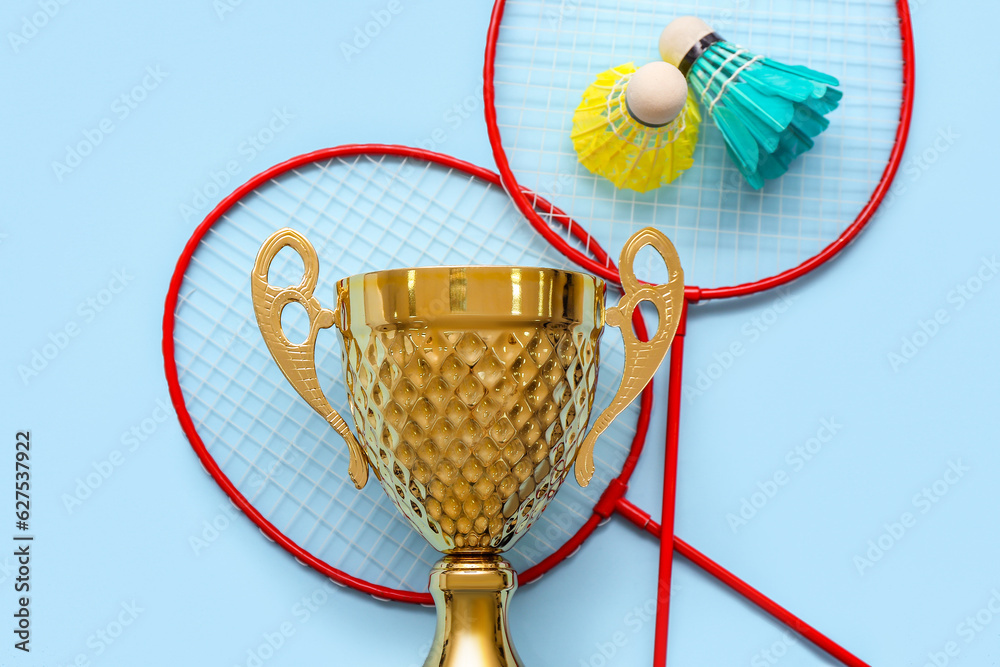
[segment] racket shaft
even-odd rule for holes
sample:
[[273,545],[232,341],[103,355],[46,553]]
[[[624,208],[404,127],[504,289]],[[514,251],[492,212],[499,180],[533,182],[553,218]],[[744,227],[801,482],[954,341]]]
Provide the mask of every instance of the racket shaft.
[[654,667],[666,667],[671,592],[672,588],[672,567],[674,544],[674,527],[681,387],[687,314],[687,300],[681,306],[678,328],[670,360],[668,387],[668,405],[664,480],[660,545],[659,580],[657,591],[657,609],[655,623],[654,654]]
[[[855,656],[831,639],[747,583],[677,536],[672,539],[673,550],[739,594],[819,648],[849,667],[869,667],[868,663]],[[658,538],[663,534],[661,526],[646,513],[624,498],[620,498],[617,503],[616,510],[634,524]]]

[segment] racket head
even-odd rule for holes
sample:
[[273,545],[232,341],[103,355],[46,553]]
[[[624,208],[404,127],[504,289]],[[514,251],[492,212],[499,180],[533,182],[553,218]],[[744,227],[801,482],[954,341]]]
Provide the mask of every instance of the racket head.
[[[439,556],[402,518],[377,483],[356,491],[347,474],[348,448],[341,438],[293,392],[270,356],[257,328],[250,299],[249,277],[259,246],[272,232],[287,225],[303,233],[318,248],[321,266],[317,297],[332,306],[334,282],[341,277],[378,269],[432,264],[512,264],[569,267],[568,260],[542,241],[524,221],[492,172],[448,156],[408,147],[380,145],[347,145],[300,155],[255,176],[222,201],[196,229],[177,263],[165,303],[163,349],[166,377],[180,423],[206,471],[268,538],[336,582],[382,598],[431,605],[426,574]],[[652,400],[650,387],[599,443],[597,476],[588,488],[565,484],[532,528],[506,555],[519,571],[522,583],[533,581],[570,555],[593,531],[601,517],[594,510],[609,486],[624,487],[633,470],[645,437]],[[317,366],[326,396],[342,415],[350,417],[334,333],[322,332],[317,345]],[[623,344],[614,334],[603,337],[597,405],[605,405],[618,387],[624,360]],[[301,260],[281,253],[271,267],[272,284],[296,284],[302,276]],[[304,313],[283,315],[283,327],[292,340],[304,338],[308,325]],[[562,213],[540,200],[543,216],[558,216]],[[590,255],[604,262],[608,257],[597,247]]]
[[[655,2],[626,2],[603,8],[595,0],[567,3],[557,0],[496,1],[489,26],[484,73],[485,112],[489,137],[502,182],[525,217],[551,243],[589,271],[613,281],[618,277],[613,269],[593,261],[566,240],[573,225],[581,224],[613,255],[633,231],[651,224],[668,234],[680,253],[691,300],[744,296],[785,284],[827,262],[860,233],[884,200],[901,162],[908,136],[914,96],[913,34],[906,0],[886,0],[851,4],[849,0],[818,0],[804,5],[793,0],[775,0],[762,7],[729,0],[690,0],[665,7]],[[645,194],[617,189],[578,164],[569,136],[579,96],[599,72],[632,60],[638,64],[658,60],[659,33],[675,16],[699,15],[728,40],[785,63],[805,65],[838,76],[845,96],[813,150],[795,161],[787,174],[758,192],[745,183],[726,155],[720,131],[705,121],[693,167],[674,183]],[[535,193],[546,198],[572,218],[556,226],[534,212]]]

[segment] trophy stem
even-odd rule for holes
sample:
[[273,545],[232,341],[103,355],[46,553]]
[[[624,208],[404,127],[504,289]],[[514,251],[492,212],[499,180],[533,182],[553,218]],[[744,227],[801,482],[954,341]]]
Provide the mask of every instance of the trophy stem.
[[516,573],[507,561],[497,554],[489,552],[473,553],[447,555],[432,568],[430,579],[430,591],[436,603],[437,625],[434,643],[423,667],[523,667],[512,645],[507,622],[507,605],[517,586]]

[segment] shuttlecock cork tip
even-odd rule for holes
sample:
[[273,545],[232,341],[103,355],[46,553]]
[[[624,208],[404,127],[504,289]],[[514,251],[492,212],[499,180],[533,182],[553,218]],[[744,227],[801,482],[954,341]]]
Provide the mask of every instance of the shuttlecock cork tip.
[[699,18],[694,16],[684,16],[674,19],[661,33],[659,44],[660,55],[663,60],[675,66],[679,67],[690,50],[707,36],[711,35],[715,32],[709,25]]
[[653,62],[640,67],[629,79],[625,93],[627,107],[630,114],[639,122],[649,126],[656,127],[666,125],[678,117],[683,110],[687,100],[687,86],[685,78],[677,68],[665,62]]

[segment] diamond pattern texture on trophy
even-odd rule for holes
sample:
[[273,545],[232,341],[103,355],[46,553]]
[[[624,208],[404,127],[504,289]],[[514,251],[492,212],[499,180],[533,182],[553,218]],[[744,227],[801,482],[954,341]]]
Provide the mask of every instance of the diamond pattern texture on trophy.
[[[541,512],[546,503],[536,501],[553,496],[568,474],[594,401],[600,330],[593,322],[537,328],[530,326],[469,332],[424,328],[371,331],[367,342],[359,336],[356,324],[345,336],[345,364],[351,408],[372,463],[397,506],[435,547],[444,552],[456,548],[508,549]],[[597,303],[596,312],[602,312],[604,303]]]

